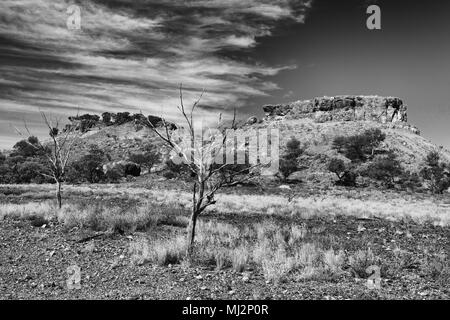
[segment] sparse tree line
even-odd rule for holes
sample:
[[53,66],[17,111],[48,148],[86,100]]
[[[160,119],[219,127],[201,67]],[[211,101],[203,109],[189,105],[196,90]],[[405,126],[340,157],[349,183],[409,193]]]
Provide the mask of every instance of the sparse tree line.
[[[159,117],[151,115],[147,117],[140,113],[131,114],[128,112],[110,113],[112,112],[103,112],[101,116],[93,114],[87,114],[79,115],[72,117],[68,117],[71,123],[66,125],[64,131],[70,130],[73,126],[78,132],[84,133],[95,127],[100,126],[106,126],[119,125],[131,122],[137,125],[142,126],[149,122],[156,126],[160,126],[163,120]],[[167,123],[174,129],[176,126],[172,123]]]
[[[106,182],[113,183],[118,182],[123,178],[129,176],[139,176],[143,169],[150,171],[155,165],[161,162],[159,154],[154,146],[150,144],[144,144],[139,151],[131,152],[126,156],[126,160],[113,162],[113,165],[107,166],[112,162],[110,156],[103,151],[100,147],[92,143],[84,154],[74,159],[72,156],[70,160],[65,166],[63,182],[75,184],[80,183],[99,183]],[[47,155],[53,154],[50,145],[42,146],[38,138],[32,136],[26,139],[21,140],[14,145],[12,152],[7,155],[0,153],[0,183],[7,184],[38,183],[51,183],[55,181],[52,178],[47,176],[51,173],[51,164],[48,160]]]
[[[419,172],[412,173],[403,169],[394,152],[380,148],[381,143],[385,140],[386,136],[380,129],[369,129],[361,134],[349,136],[336,136],[331,147],[342,157],[331,158],[327,166],[328,170],[336,176],[336,185],[351,187],[358,187],[358,177],[378,182],[382,187],[389,188],[396,187],[415,190],[428,190],[439,195],[450,188],[450,165],[442,161],[438,151],[431,151],[423,161]],[[96,145],[91,145],[84,154],[76,159],[70,159],[66,165],[63,181],[70,183],[115,183],[128,176],[139,176],[144,170],[148,172],[163,161],[159,151],[152,143],[146,143],[141,146],[139,150],[130,152],[123,161],[116,161],[112,167],[107,165],[112,162],[110,156]],[[23,183],[52,183],[56,180],[48,175],[52,172],[48,156],[52,154],[51,145],[41,146],[37,137],[32,136],[20,141],[15,144],[12,151],[7,155],[0,153],[0,183],[18,184]],[[306,149],[297,138],[292,137],[286,144],[286,151],[280,156],[278,176],[282,182],[287,182],[292,173],[308,168],[302,162],[301,158]],[[250,173],[250,164],[235,164],[222,167],[219,174],[231,186],[241,181],[241,177]],[[194,178],[188,164],[175,164],[169,159],[164,164],[165,168],[161,174],[166,178]],[[154,125],[159,122],[155,118]],[[220,167],[214,164],[214,169]]]

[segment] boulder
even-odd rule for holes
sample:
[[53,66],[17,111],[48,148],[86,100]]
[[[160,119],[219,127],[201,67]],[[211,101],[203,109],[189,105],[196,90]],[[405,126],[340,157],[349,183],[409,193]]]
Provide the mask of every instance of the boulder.
[[249,125],[256,124],[258,122],[258,118],[254,116],[249,118],[248,118],[245,123],[245,125]]

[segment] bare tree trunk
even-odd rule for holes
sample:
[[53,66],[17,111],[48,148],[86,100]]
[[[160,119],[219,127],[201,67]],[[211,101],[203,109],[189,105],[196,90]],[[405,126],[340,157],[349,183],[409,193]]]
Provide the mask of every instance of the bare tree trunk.
[[57,189],[56,194],[58,206],[61,210],[62,204],[61,187],[61,182],[59,181],[57,181]]
[[187,245],[187,249],[186,254],[189,259],[192,255],[194,245],[195,235],[195,231],[197,215],[196,216],[197,202],[196,195],[197,189],[197,185],[198,184],[194,183],[193,190],[192,206],[192,210],[190,219],[188,227],[187,242],[186,240]]
[[187,254],[190,259],[193,252],[195,240],[195,231],[198,215],[201,213],[205,188],[205,183],[201,179],[198,185],[198,196],[197,193],[197,183],[194,183],[193,190],[193,196],[192,211],[188,227],[187,244]]
[[188,227],[187,244],[187,252],[188,258],[191,258],[193,253],[195,237],[195,230],[196,226],[197,218],[196,208],[194,206],[192,212],[190,219]]

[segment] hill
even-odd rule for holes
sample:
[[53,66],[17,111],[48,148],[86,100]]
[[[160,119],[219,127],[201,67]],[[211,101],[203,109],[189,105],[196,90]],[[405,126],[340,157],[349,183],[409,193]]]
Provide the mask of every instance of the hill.
[[[317,182],[330,179],[330,172],[325,168],[332,157],[342,157],[332,147],[333,139],[337,136],[349,136],[361,133],[368,129],[379,128],[387,135],[380,148],[384,150],[392,150],[397,156],[404,169],[417,173],[428,152],[439,149],[443,160],[450,161],[450,151],[437,146],[430,141],[420,136],[420,130],[414,126],[408,123],[407,107],[400,98],[394,97],[364,96],[339,96],[335,97],[319,97],[308,100],[301,100],[286,104],[262,106],[267,115],[259,121],[253,117],[241,128],[245,130],[264,128],[276,128],[280,130],[281,154],[291,136],[297,138],[302,144],[306,151],[300,160],[308,169],[298,174],[304,179]],[[123,116],[124,112],[116,115],[112,114],[102,115],[102,119],[98,116],[86,115],[76,118],[71,118],[72,125],[76,125],[81,132],[81,139],[76,145],[75,155],[80,156],[86,152],[88,146],[94,144],[98,146],[107,154],[110,161],[117,161],[126,159],[128,154],[140,150],[144,144],[149,143],[157,146],[161,153],[165,154],[161,141],[151,130],[139,121],[142,115]],[[156,124],[162,120],[157,117],[148,116]]]
[[332,147],[333,139],[337,136],[349,136],[362,133],[368,129],[378,128],[386,134],[386,140],[381,144],[381,149],[394,151],[404,168],[412,172],[417,172],[429,151],[439,150],[443,160],[450,161],[450,152],[442,147],[438,147],[430,141],[420,136],[420,130],[407,122],[407,107],[400,98],[392,97],[366,96],[339,96],[337,97],[319,97],[309,100],[303,100],[281,105],[268,105],[262,106],[267,115],[261,121],[245,126],[249,128],[278,128],[280,132],[280,146],[284,147],[290,138],[295,137],[307,148],[303,160],[310,169],[305,171],[309,175],[318,177],[329,174],[325,168],[330,158],[341,156]]

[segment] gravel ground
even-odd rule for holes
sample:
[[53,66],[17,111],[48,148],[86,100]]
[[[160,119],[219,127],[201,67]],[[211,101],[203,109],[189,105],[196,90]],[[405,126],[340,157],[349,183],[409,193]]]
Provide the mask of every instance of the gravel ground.
[[[241,274],[230,269],[219,271],[204,267],[200,268],[171,265],[164,267],[149,265],[134,265],[128,252],[130,242],[146,234],[140,233],[129,235],[101,235],[96,237],[96,233],[80,230],[63,231],[62,226],[55,222],[44,225],[27,220],[16,220],[6,217],[0,224],[0,299],[240,299],[432,299],[450,299],[450,283],[438,280],[425,273],[413,262],[399,273],[382,280],[380,291],[366,288],[366,280],[356,278],[348,274],[332,281],[288,281],[277,284],[266,282],[261,272],[256,269],[250,269]],[[377,254],[388,259],[395,244],[412,253],[417,261],[425,261],[439,250],[446,250],[448,255],[450,246],[449,229],[430,225],[414,225],[380,220],[366,221],[364,232],[357,232],[355,227],[358,223],[357,218],[341,217],[331,221],[318,219],[309,222],[312,229],[338,237],[337,243],[348,251],[369,237]],[[81,288],[69,290],[66,282],[68,278],[67,267],[77,264],[81,269]],[[173,232],[166,226],[165,232]]]

